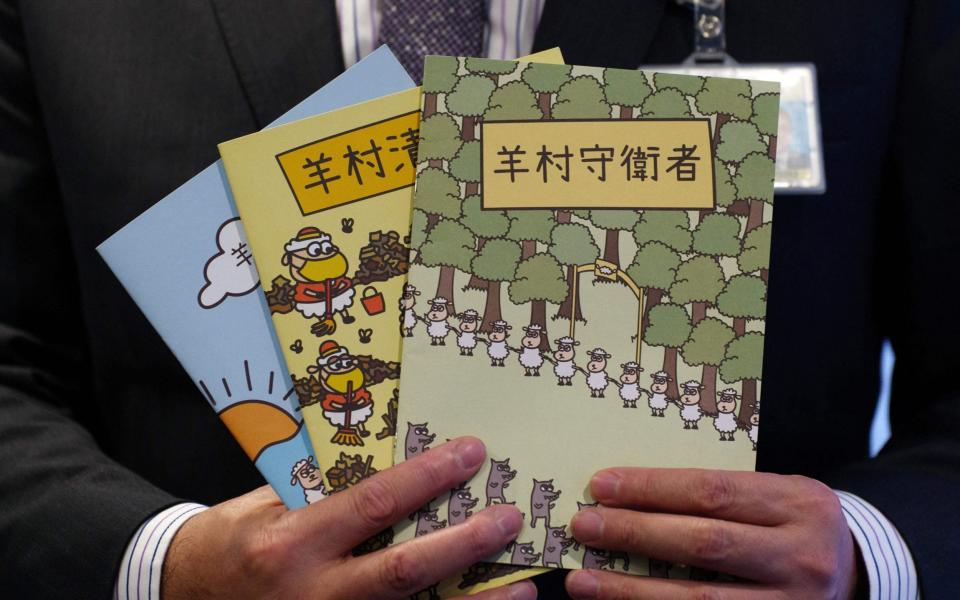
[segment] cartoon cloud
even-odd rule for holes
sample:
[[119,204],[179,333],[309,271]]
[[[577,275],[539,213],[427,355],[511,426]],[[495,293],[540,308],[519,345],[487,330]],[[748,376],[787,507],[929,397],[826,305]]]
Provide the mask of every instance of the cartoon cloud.
[[204,268],[204,277],[206,282],[198,294],[198,302],[201,307],[207,309],[217,307],[227,296],[242,296],[254,290],[259,284],[259,276],[240,219],[234,218],[223,223],[218,230],[216,238],[218,252],[207,261]]

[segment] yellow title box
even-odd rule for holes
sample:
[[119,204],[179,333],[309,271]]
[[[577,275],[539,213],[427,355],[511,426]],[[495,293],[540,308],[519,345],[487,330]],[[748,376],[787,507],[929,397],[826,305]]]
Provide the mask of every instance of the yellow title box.
[[561,208],[709,209],[715,206],[714,163],[709,119],[677,119],[513,121],[484,122],[481,129],[482,155],[482,203],[484,209]]
[[303,216],[414,185],[416,172],[416,154],[419,126],[419,111],[413,111],[324,138],[277,154],[276,158]]

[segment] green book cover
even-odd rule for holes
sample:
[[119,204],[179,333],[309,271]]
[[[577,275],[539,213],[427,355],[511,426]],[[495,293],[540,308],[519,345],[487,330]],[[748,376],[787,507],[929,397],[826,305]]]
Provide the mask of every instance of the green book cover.
[[596,469],[623,465],[753,470],[758,431],[779,93],[777,83],[586,67],[428,56],[425,71],[421,132],[411,240],[411,267],[402,309],[405,334],[396,460],[404,460],[428,449],[435,440],[475,434],[486,442],[491,460],[472,481],[429,504],[397,532],[402,540],[466,519],[473,504],[516,503],[527,522],[517,541],[492,560],[505,563],[570,568],[617,568],[640,574],[665,574],[668,565],[580,546],[565,528],[579,507],[593,502],[585,488]]

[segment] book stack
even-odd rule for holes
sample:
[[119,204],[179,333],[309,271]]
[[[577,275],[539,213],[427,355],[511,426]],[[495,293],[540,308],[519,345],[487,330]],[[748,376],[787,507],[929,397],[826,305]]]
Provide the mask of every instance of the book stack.
[[[485,504],[515,503],[528,520],[516,543],[433,591],[443,598],[503,585],[551,568],[609,568],[643,575],[686,576],[686,568],[580,546],[566,531],[573,513],[593,501],[584,489],[593,471],[612,465],[753,469],[758,429],[779,91],[776,83],[564,65],[557,49],[516,61],[427,56],[422,87],[417,87],[383,46],[262,131],[220,144],[218,160],[101,245],[100,252],[197,384],[201,393],[290,509],[311,504],[458,435],[477,435],[487,444],[490,461],[477,475],[367,544],[373,550],[460,523]],[[167,247],[166,260],[145,273],[141,266],[158,246]]]

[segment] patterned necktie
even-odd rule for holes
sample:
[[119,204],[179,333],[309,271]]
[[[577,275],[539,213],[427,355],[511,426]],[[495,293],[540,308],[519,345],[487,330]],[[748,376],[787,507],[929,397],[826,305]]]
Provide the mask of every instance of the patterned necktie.
[[479,56],[482,49],[485,20],[484,0],[381,0],[380,42],[388,45],[414,80],[419,83],[422,79],[423,57],[428,54],[460,56]]

